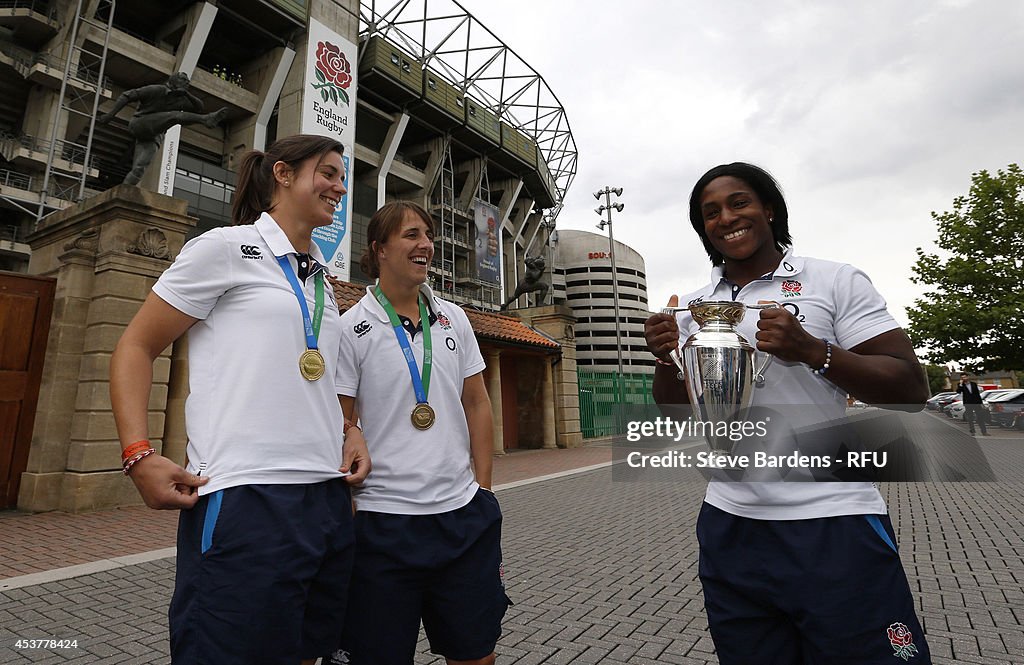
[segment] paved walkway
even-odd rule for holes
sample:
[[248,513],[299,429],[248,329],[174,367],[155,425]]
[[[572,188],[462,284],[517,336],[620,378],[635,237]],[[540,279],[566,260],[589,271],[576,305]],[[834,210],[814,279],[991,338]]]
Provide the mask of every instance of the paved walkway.
[[[58,512],[31,514],[15,511],[0,511],[0,590],[4,589],[4,579],[134,555],[175,546],[177,511],[156,511],[139,506],[85,514],[70,514]],[[611,439],[592,441],[588,446],[564,450],[529,450],[515,451],[494,459],[494,482],[496,486],[512,486],[526,479],[556,475],[571,470],[609,463],[612,456]]]
[[[500,662],[519,665],[581,663],[703,665],[717,662],[707,628],[696,570],[697,551],[693,528],[705,484],[696,472],[682,472],[676,482],[614,481],[608,465],[613,450],[607,445],[564,451],[531,451],[511,454],[496,461],[496,483],[505,515],[504,550],[507,588],[516,605],[509,610],[498,649]],[[165,514],[141,508],[80,516],[0,514],[0,562],[12,556],[23,570],[47,566],[40,561],[71,561],[126,553],[97,543],[105,524],[119,523],[117,541],[158,551],[120,562],[119,567],[31,585],[22,571],[0,582],[0,663],[167,663],[166,608],[173,579],[173,553],[160,549],[172,543],[171,518],[162,532]],[[1021,665],[1024,655],[1024,482],[986,483],[893,483],[882,486],[896,527],[900,547],[936,664]],[[1001,477],[1021,478],[1024,465],[1024,435],[996,430],[992,436],[978,441]],[[15,639],[44,638],[78,641],[76,649],[14,649]],[[8,533],[35,532],[18,547],[8,547]],[[440,663],[422,644],[416,663]],[[587,470],[529,483],[574,468]]]

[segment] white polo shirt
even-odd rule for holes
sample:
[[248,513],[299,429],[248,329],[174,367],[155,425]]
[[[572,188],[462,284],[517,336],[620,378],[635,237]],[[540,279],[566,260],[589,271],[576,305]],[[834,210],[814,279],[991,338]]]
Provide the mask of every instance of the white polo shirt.
[[[849,265],[793,255],[790,248],[774,272],[739,288],[723,277],[724,266],[714,266],[710,284],[681,298],[682,303],[718,300],[755,304],[760,300],[775,301],[791,312],[811,335],[828,340],[842,348],[849,349],[878,335],[900,327],[886,309],[886,303],[863,272]],[[807,482],[714,482],[708,484],[705,501],[731,514],[758,519],[791,520],[854,514],[883,514],[887,507],[876,487],[870,483],[848,482],[821,483]],[[755,386],[752,406],[790,405],[805,407],[797,410],[808,424],[841,418],[845,414],[846,392],[802,363],[783,361],[775,358],[767,369],[763,386]],[[737,329],[752,345],[756,344],[758,311],[750,309]],[[687,310],[677,313],[681,341],[700,329]]]
[[[343,419],[336,390],[341,323],[332,288],[325,282],[324,314],[317,344],[326,362],[326,374],[317,381],[308,381],[299,374],[298,358],[307,347],[302,317],[297,298],[275,256],[286,255],[297,275],[296,252],[271,215],[264,213],[255,224],[212,229],[187,243],[178,257],[153,287],[154,293],[177,310],[200,320],[189,331],[189,395],[186,405],[189,471],[211,477],[209,483],[200,488],[200,495],[243,484],[310,484],[340,477]],[[324,270],[325,259],[313,242],[310,253],[316,263],[302,287],[311,317],[314,311],[314,272]]]
[[[411,414],[417,403],[407,362],[384,309],[373,295],[371,286],[357,304],[341,316],[342,332],[338,393],[356,398],[359,418],[372,461],[372,471],[361,487],[354,489],[358,510],[402,514],[435,514],[460,508],[470,502],[478,488],[472,469],[468,426],[461,399],[464,380],[486,368],[466,313],[457,305],[436,297],[425,284],[420,287],[436,320],[430,327],[432,342],[432,368],[427,400],[436,413],[436,422],[427,430],[418,430],[412,425]],[[420,373],[423,367],[423,333],[420,329],[413,337],[404,328],[399,331],[409,340]]]

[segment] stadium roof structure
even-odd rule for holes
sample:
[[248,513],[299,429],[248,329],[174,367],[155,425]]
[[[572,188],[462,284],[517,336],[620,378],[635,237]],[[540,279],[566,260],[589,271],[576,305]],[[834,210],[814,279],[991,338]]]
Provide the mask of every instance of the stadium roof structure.
[[546,215],[552,222],[560,211],[577,169],[577,150],[565,111],[557,97],[538,72],[454,0],[360,0],[360,40],[379,37],[396,44],[417,59],[420,67],[430,69],[467,96],[535,141],[554,181],[556,191],[555,204]]

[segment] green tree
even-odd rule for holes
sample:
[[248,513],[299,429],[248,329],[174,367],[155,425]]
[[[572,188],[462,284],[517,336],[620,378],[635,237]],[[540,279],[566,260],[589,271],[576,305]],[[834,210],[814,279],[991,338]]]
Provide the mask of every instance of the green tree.
[[934,395],[947,390],[946,386],[947,376],[947,371],[944,366],[931,364],[924,365],[930,390],[930,394]]
[[938,225],[938,245],[944,256],[926,253],[919,247],[912,282],[931,287],[907,312],[910,322],[908,333],[917,347],[926,349],[925,358],[936,363],[956,362],[976,370],[1024,369],[1024,173],[1019,165],[1012,164],[994,176],[985,171],[974,173],[969,195],[955,198],[952,211],[932,215]]

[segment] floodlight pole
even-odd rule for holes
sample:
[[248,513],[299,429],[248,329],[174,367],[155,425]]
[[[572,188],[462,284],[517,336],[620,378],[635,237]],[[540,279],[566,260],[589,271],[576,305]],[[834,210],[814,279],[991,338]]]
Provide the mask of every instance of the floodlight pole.
[[619,379],[617,383],[620,387],[620,410],[622,395],[621,391],[624,380],[623,361],[621,344],[622,338],[619,305],[619,297],[617,271],[613,232],[612,213],[613,209],[620,213],[625,205],[619,202],[611,204],[611,195],[621,196],[622,188],[607,187],[594,193],[595,198],[599,200],[604,196],[605,203],[594,210],[598,214],[607,213],[607,220],[603,220],[596,226],[603,231],[607,227],[609,242],[609,252],[612,274],[613,298],[615,325],[617,360]]

